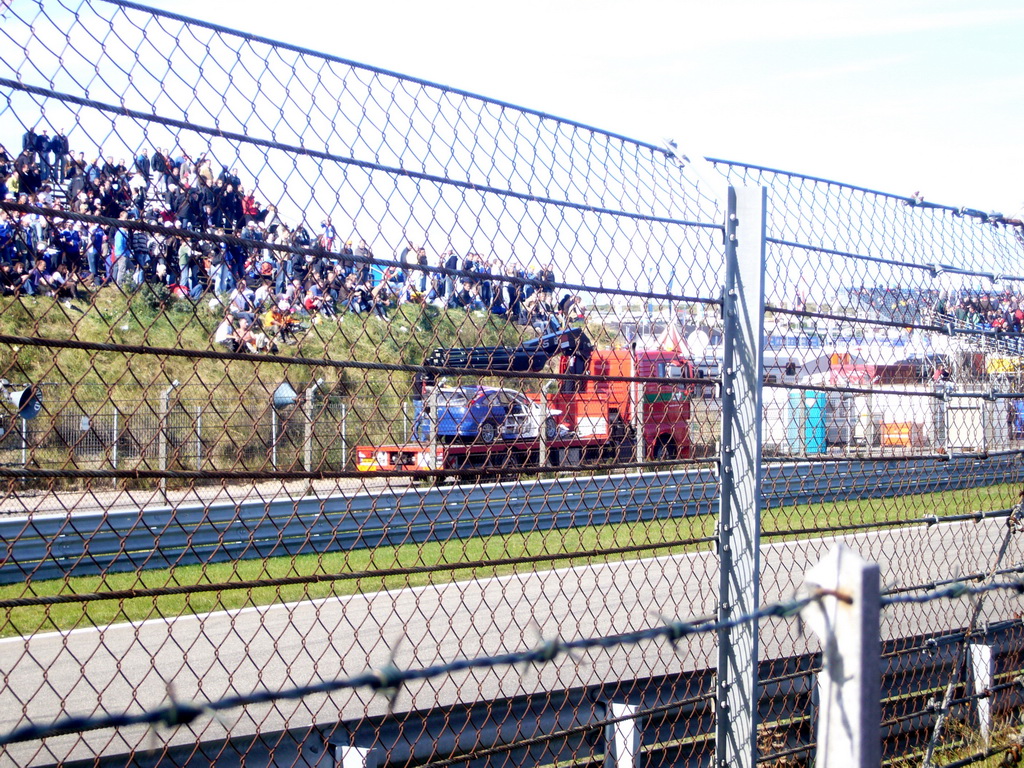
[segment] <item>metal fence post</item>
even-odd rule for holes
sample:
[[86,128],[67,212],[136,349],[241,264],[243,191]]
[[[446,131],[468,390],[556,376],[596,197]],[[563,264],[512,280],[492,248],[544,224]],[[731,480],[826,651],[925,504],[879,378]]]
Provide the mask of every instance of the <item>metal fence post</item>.
[[304,404],[304,429],[303,452],[303,467],[305,472],[311,472],[312,463],[313,445],[312,435],[313,431],[313,404],[312,399],[309,395],[311,390],[307,390],[307,398]]
[[437,400],[436,385],[431,387],[427,395],[426,406],[429,414],[428,423],[429,427],[427,468],[437,469],[438,422],[437,415]]
[[[304,470],[307,472],[312,472],[313,459],[313,434],[314,404],[316,393],[323,382],[322,377],[313,383],[305,391],[304,414],[305,415],[304,426]],[[312,487],[312,481],[310,481],[310,487]]]
[[343,470],[347,465],[347,404],[342,402],[340,407],[341,419],[341,438],[342,466]]
[[118,455],[119,433],[119,411],[115,405],[113,408],[113,444],[111,454],[111,458],[112,468],[116,470],[118,467]]
[[271,457],[272,469],[276,471],[277,467],[277,453],[278,431],[278,420],[276,408],[272,408],[271,411],[272,420],[271,451]]
[[640,730],[638,722],[634,717],[640,707],[627,703],[610,702],[606,705],[609,717],[618,721],[605,726],[605,757],[604,768],[635,768],[639,763],[640,751]]
[[[161,472],[166,472],[168,468],[168,431],[167,424],[170,402],[170,394],[178,385],[178,381],[174,380],[168,387],[161,391],[159,403],[158,448],[158,467]],[[161,476],[159,483],[161,493],[166,497],[167,489],[167,481],[166,476]]]
[[[635,462],[644,463],[647,459],[647,448],[645,434],[644,398],[646,383],[631,381],[630,386],[630,393],[632,409],[633,428],[635,437]],[[638,367],[636,363],[636,353],[635,348],[631,348],[630,358],[631,362],[630,375],[634,378],[638,376]]]
[[544,467],[548,465],[548,442],[546,434],[546,426],[548,415],[548,407],[547,394],[542,387],[539,405],[540,405],[538,436],[539,441],[538,452],[538,462],[539,466]]
[[806,573],[805,588],[810,595],[821,589],[825,594],[805,607],[800,614],[822,642],[822,669],[818,676],[819,706],[818,712],[816,765],[822,768],[860,768],[877,767],[881,761],[881,735],[880,574],[879,565],[863,560],[852,548],[840,543]]
[[[724,338],[720,464],[721,489],[718,528],[720,562],[718,618],[723,623],[756,610],[759,600],[759,542],[761,485],[762,355],[764,295],[766,192],[764,188],[729,188],[725,236],[725,280],[722,309]],[[744,622],[718,632],[718,654],[716,736],[716,765],[720,768],[753,768],[756,760],[758,632],[757,622]]]
[[197,471],[201,471],[203,458],[202,453],[202,406],[197,404],[196,409],[195,447],[196,451],[196,467]]
[[[306,472],[313,472],[313,404],[316,398],[316,392],[325,381],[322,379],[318,379],[306,388],[305,415],[304,431],[302,443],[302,465]],[[313,487],[313,482],[311,477],[306,484],[307,493],[312,493]]]
[[973,687],[973,692],[976,697],[976,708],[979,728],[983,743],[988,748],[991,744],[991,739],[993,724],[993,713],[992,698],[990,693],[992,686],[995,670],[993,646],[988,644],[972,643],[969,648],[971,663]]

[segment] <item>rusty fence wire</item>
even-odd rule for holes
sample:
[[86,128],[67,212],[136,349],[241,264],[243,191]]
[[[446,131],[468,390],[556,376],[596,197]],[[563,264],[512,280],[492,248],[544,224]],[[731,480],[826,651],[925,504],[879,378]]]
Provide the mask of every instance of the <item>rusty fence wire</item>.
[[[120,1],[15,0],[0,9],[0,636],[0,750],[11,765],[512,765],[583,764],[706,765],[736,750],[765,765],[812,764],[820,649],[791,618],[805,570],[840,541],[881,565],[888,602],[882,621],[882,736],[885,761],[958,762],[1016,755],[1020,711],[1019,536],[1012,510],[1020,500],[1024,441],[1022,223],[1002,216],[724,160],[691,161],[676,150],[287,44]],[[733,362],[732,279],[738,246],[762,245],[763,296],[743,296],[761,357]],[[739,611],[718,592],[736,544],[760,566],[740,587],[762,610]],[[735,646],[750,667],[752,707],[726,715],[734,671],[717,670]],[[756,496],[723,525],[723,488],[736,473],[758,484]],[[734,190],[765,190],[763,234],[736,212]],[[732,402],[734,376],[750,375],[758,410]],[[974,602],[930,599],[952,584],[968,584]],[[751,427],[722,440],[738,415]]]

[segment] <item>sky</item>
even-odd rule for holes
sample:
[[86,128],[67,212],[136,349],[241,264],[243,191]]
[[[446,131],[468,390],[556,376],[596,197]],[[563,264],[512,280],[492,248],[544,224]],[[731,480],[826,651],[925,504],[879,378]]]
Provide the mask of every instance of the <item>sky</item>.
[[920,191],[928,201],[1013,214],[1024,208],[1024,17],[1024,4],[1017,0],[772,0],[619,0],[523,0],[513,5],[455,0],[325,3],[320,0],[216,0],[160,0],[149,5],[520,105],[655,144],[673,138],[683,152],[772,167],[904,195]]

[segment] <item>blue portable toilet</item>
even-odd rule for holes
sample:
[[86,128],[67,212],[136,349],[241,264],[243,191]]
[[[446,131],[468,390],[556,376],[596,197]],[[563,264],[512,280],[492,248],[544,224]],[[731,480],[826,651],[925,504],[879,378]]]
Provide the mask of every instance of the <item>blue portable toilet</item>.
[[790,453],[826,453],[827,393],[807,390],[803,391],[794,390],[790,392],[786,420],[786,440]]
[[826,453],[826,421],[827,393],[812,391],[804,391],[804,401],[806,413],[805,434],[806,449],[807,453]]

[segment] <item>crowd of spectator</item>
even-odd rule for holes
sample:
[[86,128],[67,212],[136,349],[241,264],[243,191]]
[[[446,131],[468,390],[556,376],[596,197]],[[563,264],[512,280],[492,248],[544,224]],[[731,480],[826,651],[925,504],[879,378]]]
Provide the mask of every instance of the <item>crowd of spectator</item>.
[[[385,320],[394,307],[411,302],[490,313],[542,328],[583,318],[578,298],[567,294],[557,301],[553,266],[524,268],[521,264],[447,250],[432,264],[425,247],[406,241],[393,259],[400,267],[374,264],[372,247],[362,238],[342,239],[329,216],[313,232],[306,222],[288,225],[272,205],[263,205],[243,183],[236,168],[216,167],[207,154],[194,158],[182,149],[144,148],[129,161],[108,156],[87,160],[83,152],[73,152],[63,132],[29,129],[22,138],[20,154],[13,155],[0,144],[0,200],[115,219],[125,225],[107,225],[0,209],[0,295],[50,296],[67,302],[112,285],[131,291],[145,284],[162,284],[173,297],[224,307],[224,318],[214,341],[234,349],[261,349],[294,337],[296,328],[353,312]],[[422,266],[473,273],[468,276],[431,272]],[[203,239],[203,235],[239,237],[242,243]],[[160,227],[188,230],[194,237],[161,232]],[[152,224],[148,231],[126,225],[130,220]],[[524,283],[494,279],[501,275],[519,277]],[[274,245],[303,247],[299,252],[277,249]]]
[[914,324],[934,321],[953,322],[959,326],[1012,333],[1024,333],[1024,296],[1008,288],[1000,290],[961,289],[949,291],[941,291],[934,289],[911,289],[898,287],[862,288],[851,293],[886,320]]
[[850,291],[851,297],[856,298],[868,310],[876,314],[883,319],[912,325],[924,322],[928,313],[939,297],[939,291],[933,289],[896,287],[862,287]]
[[977,328],[1016,333],[1024,333],[1024,297],[1006,289],[1001,291],[962,291],[952,297],[940,299],[935,306],[935,314],[954,319],[958,324]]

